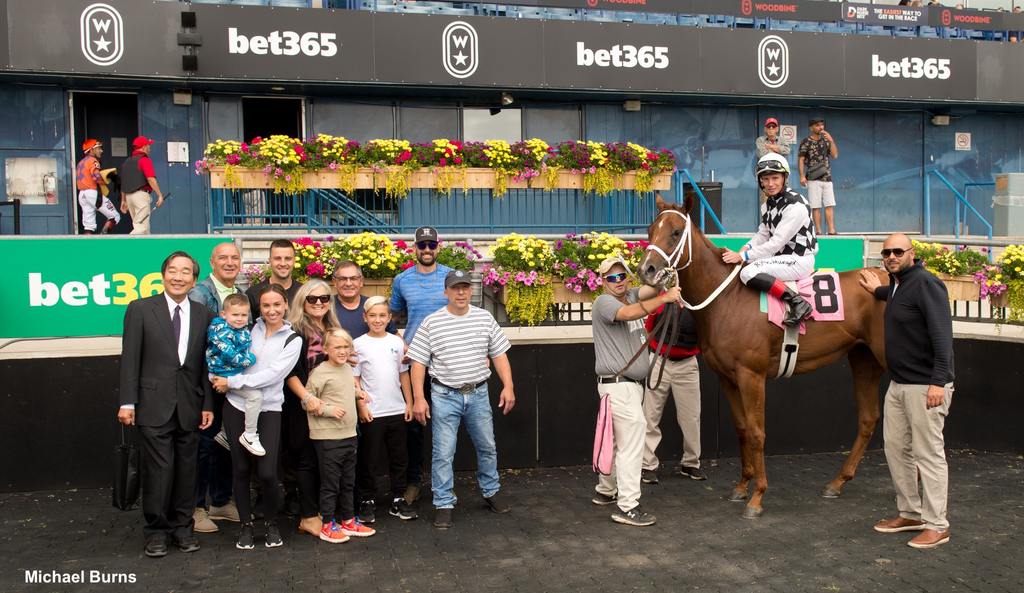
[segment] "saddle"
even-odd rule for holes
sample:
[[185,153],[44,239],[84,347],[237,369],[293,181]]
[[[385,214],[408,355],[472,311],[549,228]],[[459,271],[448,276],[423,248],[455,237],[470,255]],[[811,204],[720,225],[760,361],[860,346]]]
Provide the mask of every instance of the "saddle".
[[[786,284],[799,293],[812,307],[811,319],[818,321],[841,321],[845,319],[844,301],[838,275],[835,271],[820,271],[812,275]],[[802,321],[798,326],[787,326],[783,324],[788,305],[780,299],[762,292],[761,301],[761,311],[767,314],[768,320],[784,330],[779,369],[776,378],[791,376],[796,366],[799,348],[799,335],[806,333],[806,321]]]

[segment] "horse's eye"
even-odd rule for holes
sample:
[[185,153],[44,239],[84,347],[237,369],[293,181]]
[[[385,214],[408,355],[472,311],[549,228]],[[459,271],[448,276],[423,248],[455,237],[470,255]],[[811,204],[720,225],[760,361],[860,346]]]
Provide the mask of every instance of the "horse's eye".
[[673,231],[672,235],[673,239],[677,239],[677,240],[681,237],[682,233],[682,231],[678,229],[677,229]]

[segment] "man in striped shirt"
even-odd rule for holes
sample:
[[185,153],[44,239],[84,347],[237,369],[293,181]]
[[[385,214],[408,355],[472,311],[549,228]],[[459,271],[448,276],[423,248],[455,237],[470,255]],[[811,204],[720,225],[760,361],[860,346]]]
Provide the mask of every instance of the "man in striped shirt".
[[[427,316],[419,327],[407,353],[412,361],[411,378],[414,395],[413,415],[424,426],[427,419],[432,419],[433,450],[432,455],[432,481],[433,503],[436,510],[434,526],[443,530],[452,527],[455,503],[453,466],[459,426],[463,420],[477,453],[479,486],[485,503],[494,513],[507,513],[511,509],[498,495],[500,489],[492,414],[487,385],[490,374],[488,358],[492,360],[503,385],[498,405],[507,415],[515,405],[511,368],[506,353],[511,345],[490,313],[469,304],[472,291],[470,276],[467,272],[456,270],[448,273],[444,282],[448,305]],[[432,406],[426,400],[423,385],[427,367],[430,371]]]

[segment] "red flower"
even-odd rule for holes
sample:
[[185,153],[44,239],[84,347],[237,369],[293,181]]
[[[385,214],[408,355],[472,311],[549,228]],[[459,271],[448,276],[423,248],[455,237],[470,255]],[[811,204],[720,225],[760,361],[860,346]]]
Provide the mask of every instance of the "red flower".
[[241,145],[241,151],[248,154],[250,151],[249,145],[244,142]]
[[446,158],[442,157],[439,160],[439,162],[440,166],[445,167],[447,164]]
[[460,156],[456,156],[454,159],[454,163],[457,165],[462,164],[463,160]]
[[654,153],[650,152],[648,152],[647,157],[650,160],[657,160],[658,156]]
[[254,138],[253,138],[251,142],[252,145],[258,144],[263,141],[262,137],[258,136]]

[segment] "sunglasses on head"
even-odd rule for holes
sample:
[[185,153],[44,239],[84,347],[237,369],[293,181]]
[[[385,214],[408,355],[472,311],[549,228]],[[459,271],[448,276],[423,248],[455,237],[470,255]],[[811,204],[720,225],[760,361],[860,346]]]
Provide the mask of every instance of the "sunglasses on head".
[[331,297],[328,295],[308,295],[304,298],[307,303],[312,305],[318,303],[325,304],[329,302]]
[[770,128],[777,127],[778,127],[778,124],[772,123],[770,123],[765,126],[766,127]]
[[887,258],[891,255],[897,257],[902,257],[906,253],[913,250],[911,249],[896,248],[888,249],[890,248],[885,248],[880,251],[883,258]]
[[605,276],[605,281],[612,283],[618,283],[623,281],[627,278],[627,273],[623,272],[616,274]]
[[435,241],[421,241],[416,243],[417,248],[421,250],[435,250],[439,244]]

